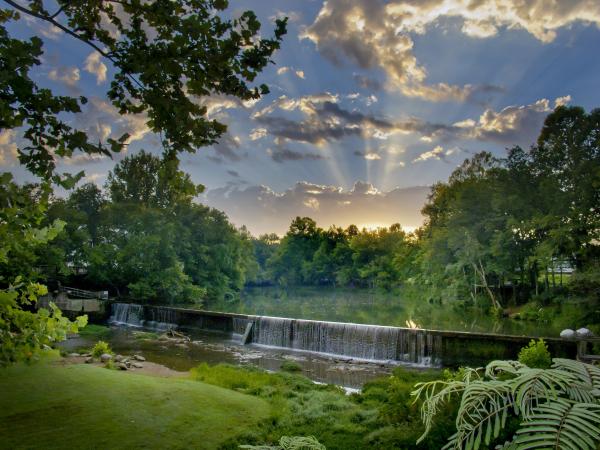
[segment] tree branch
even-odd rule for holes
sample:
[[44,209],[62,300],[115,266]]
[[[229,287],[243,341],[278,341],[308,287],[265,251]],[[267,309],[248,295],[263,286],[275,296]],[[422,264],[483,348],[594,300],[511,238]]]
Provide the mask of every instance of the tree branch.
[[[76,33],[72,30],[53,19],[63,10],[62,6],[54,15],[50,16],[43,15],[30,10],[20,5],[12,0],[3,0],[7,3],[19,11],[31,16],[47,22],[62,30],[69,35],[85,43],[91,47],[101,55],[109,60],[113,65],[117,65],[114,59],[106,52],[93,42],[86,39]],[[128,78],[129,78],[143,90],[145,89],[145,86],[132,75],[126,72],[124,72]]]

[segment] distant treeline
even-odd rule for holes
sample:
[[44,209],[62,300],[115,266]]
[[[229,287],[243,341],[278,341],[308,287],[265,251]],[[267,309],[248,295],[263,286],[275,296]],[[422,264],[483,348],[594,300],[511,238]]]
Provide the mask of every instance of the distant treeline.
[[412,234],[406,234],[398,224],[375,231],[359,230],[355,227],[319,229],[311,218],[296,218],[280,242],[274,235],[261,236],[254,244],[261,271],[259,279],[285,285],[302,284],[337,284],[389,288],[407,283],[415,283],[428,288],[431,298],[486,300],[498,309],[510,300],[523,301],[535,296],[551,296],[564,290],[567,278],[572,290],[580,290],[582,294],[600,296],[600,109],[587,114],[579,107],[559,107],[547,117],[536,144],[528,150],[517,147],[509,149],[506,159],[499,159],[486,152],[477,154],[456,169],[447,182],[434,185],[422,212],[425,217],[425,225]]
[[[192,183],[188,175],[179,170],[176,161],[163,160],[144,152],[123,159],[109,175],[103,191],[89,183],[72,192],[67,199],[54,198],[47,214],[48,224],[57,218],[66,221],[65,231],[43,250],[41,271],[51,280],[108,288],[115,294],[140,300],[166,303],[203,301],[235,297],[246,284],[361,286],[389,289],[406,284],[423,286],[423,295],[432,299],[468,299],[501,308],[509,301],[524,301],[534,296],[552,296],[570,289],[584,295],[600,297],[600,109],[587,114],[579,107],[559,107],[547,117],[536,144],[529,149],[511,148],[503,160],[484,152],[474,155],[454,171],[447,182],[435,184],[423,209],[425,225],[409,235],[397,224],[376,230],[360,230],[356,227],[320,229],[311,218],[295,218],[285,236],[264,235],[255,240],[244,228],[236,229],[221,212],[193,202],[204,187]],[[23,190],[34,200],[35,189],[27,185]]]

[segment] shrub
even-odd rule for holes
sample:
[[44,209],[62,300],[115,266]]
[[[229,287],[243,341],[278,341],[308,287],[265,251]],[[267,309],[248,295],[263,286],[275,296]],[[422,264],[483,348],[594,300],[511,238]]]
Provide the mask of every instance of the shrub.
[[300,364],[294,361],[285,361],[281,364],[280,369],[287,372],[299,372],[303,369],[302,368]]
[[105,353],[112,354],[112,350],[110,349],[109,344],[103,341],[98,341],[94,346],[92,350],[92,356],[97,358],[101,356],[101,355]]
[[539,341],[531,340],[528,346],[522,348],[518,356],[518,361],[523,364],[531,368],[548,369],[551,365],[551,356],[546,344],[542,339],[537,340]]

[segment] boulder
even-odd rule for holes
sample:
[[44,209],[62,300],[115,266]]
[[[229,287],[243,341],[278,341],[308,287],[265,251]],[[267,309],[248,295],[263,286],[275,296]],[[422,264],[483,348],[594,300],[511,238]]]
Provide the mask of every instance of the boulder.
[[115,356],[114,361],[117,362],[121,362],[126,358],[122,355],[119,354]]
[[143,361],[147,360],[142,356],[137,354],[133,356],[133,360],[134,359],[138,361]]
[[100,356],[100,361],[103,363],[105,363],[111,360],[112,359],[112,355],[107,353],[105,353]]
[[577,337],[581,337],[586,338],[595,336],[594,335],[594,333],[590,330],[586,328],[581,328],[577,329],[575,333],[576,333]]
[[70,353],[69,352],[68,357],[79,357],[80,355],[81,354],[77,353],[73,352],[75,353]]
[[570,329],[566,329],[562,331],[561,330],[560,336],[561,338],[568,339],[572,339],[576,337],[576,333],[574,330]]
[[94,362],[94,358],[90,356],[85,358],[85,363],[89,364]]
[[133,364],[132,362],[132,366],[135,368],[139,369],[143,368],[143,364],[142,364],[138,362],[134,362]]
[[119,363],[118,366],[119,369],[122,370],[127,370],[128,368],[126,364],[124,363]]

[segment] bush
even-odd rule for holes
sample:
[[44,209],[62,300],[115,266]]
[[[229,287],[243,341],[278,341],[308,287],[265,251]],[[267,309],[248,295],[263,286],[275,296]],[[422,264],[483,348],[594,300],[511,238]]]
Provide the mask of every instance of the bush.
[[548,369],[551,365],[551,356],[546,344],[542,339],[537,340],[539,341],[531,340],[528,346],[522,348],[518,356],[519,362],[531,368]]
[[287,372],[299,372],[303,369],[302,368],[300,364],[294,361],[285,361],[281,364],[280,369]]
[[103,341],[98,341],[94,346],[92,350],[92,356],[97,358],[106,353],[111,354],[112,354],[112,350],[110,348],[109,344]]

